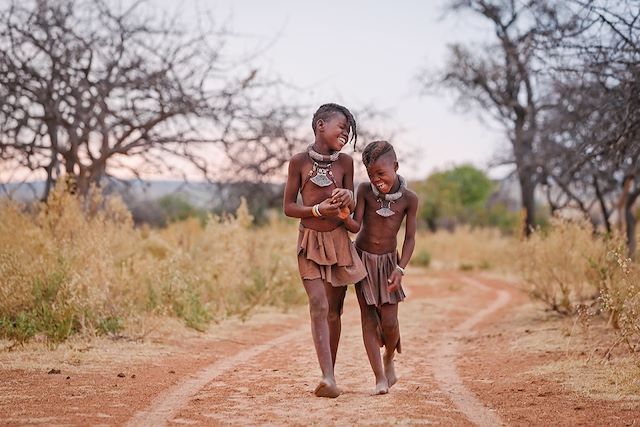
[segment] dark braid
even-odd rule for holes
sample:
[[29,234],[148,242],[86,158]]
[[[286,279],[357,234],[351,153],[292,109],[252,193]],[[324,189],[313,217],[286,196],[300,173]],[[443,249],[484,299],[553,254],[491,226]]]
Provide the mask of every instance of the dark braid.
[[357,127],[355,119],[351,112],[346,107],[333,103],[328,103],[320,106],[313,116],[312,121],[312,128],[315,134],[316,126],[318,120],[328,121],[333,114],[340,113],[344,115],[347,121],[351,135],[351,139],[354,144],[354,149],[357,139]]
[[382,156],[390,152],[393,156],[394,160],[397,160],[396,154],[394,148],[389,142],[380,140],[369,143],[364,149],[362,155],[362,160],[365,167],[369,167],[369,165],[375,162]]

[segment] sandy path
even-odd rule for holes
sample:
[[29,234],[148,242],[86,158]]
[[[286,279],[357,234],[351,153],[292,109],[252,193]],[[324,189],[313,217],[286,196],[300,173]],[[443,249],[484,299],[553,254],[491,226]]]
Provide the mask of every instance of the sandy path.
[[569,391],[557,378],[534,373],[536,367],[566,359],[565,352],[521,346],[523,331],[531,327],[531,313],[525,310],[529,300],[513,287],[500,281],[454,272],[413,271],[405,279],[408,298],[400,307],[400,323],[404,353],[396,357],[399,381],[386,396],[372,396],[374,382],[363,347],[357,303],[353,292],[347,293],[342,338],[336,369],[337,380],[344,392],[338,399],[317,399],[311,393],[320,376],[313,349],[306,307],[287,314],[259,314],[247,323],[233,321],[214,326],[209,333],[174,342],[147,354],[137,354],[133,344],[120,350],[120,357],[103,357],[97,366],[63,365],[61,375],[47,375],[43,369],[21,368],[19,363],[3,364],[0,356],[0,425],[44,424],[49,425],[306,425],[398,424],[421,425],[632,425],[640,416],[640,408],[634,402],[596,401]]
[[[136,415],[128,425],[206,424],[227,423],[242,425],[270,423],[277,424],[320,424],[325,422],[366,423],[440,423],[494,425],[501,424],[500,419],[465,387],[457,373],[455,364],[459,354],[458,339],[476,324],[506,304],[510,297],[507,291],[496,291],[470,278],[461,278],[466,288],[464,294],[470,300],[461,305],[459,301],[441,304],[425,299],[427,295],[433,296],[433,292],[426,292],[420,284],[407,286],[410,297],[401,307],[402,335],[408,353],[398,357],[398,371],[403,378],[389,396],[371,396],[373,381],[361,341],[358,314],[353,295],[349,295],[343,329],[343,339],[338,359],[337,376],[344,393],[338,400],[316,399],[310,393],[317,380],[317,368],[307,326],[269,342],[257,345],[239,354],[205,368],[192,378],[174,387],[154,402],[150,408]],[[450,318],[462,318],[451,334],[447,329]],[[449,312],[459,306],[468,307],[468,313],[457,313],[452,316]],[[434,331],[435,324],[444,322],[439,329]],[[430,338],[425,340],[425,332],[430,331]]]
[[292,341],[301,339],[307,328],[299,328],[291,332],[262,344],[255,345],[235,355],[225,358],[206,367],[189,378],[159,395],[148,409],[140,411],[127,422],[126,426],[159,426],[166,425],[168,420],[173,419],[175,414],[182,407],[186,405],[191,397],[206,385],[235,367],[246,362],[272,348],[285,345]]
[[478,280],[467,277],[460,277],[465,284],[490,294],[495,293],[496,297],[490,305],[478,311],[448,332],[441,333],[441,339],[435,346],[435,350],[433,354],[433,362],[435,377],[439,387],[468,419],[479,426],[489,426],[504,425],[504,423],[494,411],[483,404],[472,391],[466,388],[458,373],[457,360],[460,355],[460,349],[461,339],[470,333],[476,325],[509,303],[511,296],[509,292],[505,290],[495,291]]

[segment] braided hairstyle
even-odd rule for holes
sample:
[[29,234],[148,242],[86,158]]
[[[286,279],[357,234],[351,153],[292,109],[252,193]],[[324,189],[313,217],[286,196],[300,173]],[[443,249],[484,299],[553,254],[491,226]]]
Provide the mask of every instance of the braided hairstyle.
[[346,107],[333,103],[328,103],[320,106],[314,114],[312,120],[312,128],[315,134],[316,130],[316,125],[318,120],[328,121],[334,113],[340,113],[344,115],[347,121],[351,135],[351,139],[354,144],[354,149],[357,139],[357,127],[355,119],[351,112]]
[[365,167],[367,168],[381,157],[389,153],[393,156],[393,160],[397,162],[397,157],[394,149],[392,145],[386,141],[380,140],[369,143],[364,149],[362,155],[362,160]]

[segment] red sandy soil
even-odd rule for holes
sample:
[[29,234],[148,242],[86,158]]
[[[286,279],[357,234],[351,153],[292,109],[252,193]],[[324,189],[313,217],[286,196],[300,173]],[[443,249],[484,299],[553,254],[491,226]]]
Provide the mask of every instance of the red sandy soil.
[[[374,381],[362,344],[358,308],[353,291],[347,294],[341,343],[336,368],[337,381],[344,393],[336,399],[315,398],[312,393],[320,374],[312,345],[306,308],[299,308],[287,314],[272,312],[260,313],[247,322],[228,321],[212,326],[209,332],[147,344],[114,344],[109,349],[86,347],[87,354],[46,365],[40,360],[31,361],[26,350],[4,351],[0,358],[0,425],[44,424],[49,425],[268,425],[399,424],[422,425],[640,425],[640,401],[631,397],[603,400],[569,387],[562,376],[538,369],[568,358],[564,347],[544,344],[557,331],[543,332],[550,327],[540,319],[539,311],[517,287],[501,280],[455,272],[414,271],[404,279],[408,299],[400,305],[400,324],[404,352],[395,358],[399,381],[386,396],[372,396]],[[59,369],[61,373],[48,373],[50,368]]]

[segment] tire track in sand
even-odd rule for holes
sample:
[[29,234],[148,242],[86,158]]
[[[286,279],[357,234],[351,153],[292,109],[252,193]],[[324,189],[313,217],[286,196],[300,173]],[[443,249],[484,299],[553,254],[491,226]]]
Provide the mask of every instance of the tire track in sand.
[[[176,417],[195,423],[209,423],[213,420],[200,412],[192,399],[201,394],[197,400],[205,402],[201,407],[215,407],[222,417],[232,424],[256,425],[263,423],[286,424],[292,420],[284,417],[293,409],[284,404],[288,401],[311,405],[321,414],[339,414],[343,411],[353,412],[353,408],[372,402],[368,392],[369,375],[362,345],[359,341],[359,319],[356,302],[350,301],[349,314],[343,317],[343,331],[349,335],[342,347],[340,370],[346,371],[340,377],[347,393],[338,400],[331,402],[325,399],[308,401],[309,397],[306,393],[301,394],[297,385],[290,391],[285,387],[274,388],[263,396],[248,396],[245,388],[249,390],[251,381],[255,381],[245,370],[244,363],[256,361],[249,369],[268,376],[263,380],[276,385],[281,375],[274,370],[269,352],[281,345],[288,344],[294,353],[304,355],[303,361],[285,360],[287,366],[302,364],[300,369],[309,369],[316,361],[308,348],[309,322],[285,335],[262,344],[257,344],[241,352],[208,365],[189,379],[175,385],[156,397],[147,409],[138,412],[128,421],[127,426],[169,425],[177,422]],[[433,356],[426,360],[420,350],[419,335],[413,334],[415,354],[405,356],[406,362],[401,361],[400,369],[408,372],[413,364],[414,376],[403,379],[385,399],[376,401],[376,407],[384,413],[386,421],[405,422],[466,424],[463,420],[479,425],[503,425],[503,421],[464,386],[456,367],[460,341],[482,320],[507,304],[511,297],[507,291],[497,290],[478,281],[462,275],[456,275],[455,280],[475,289],[472,293],[464,293],[456,299],[455,306],[466,305],[480,293],[487,306],[464,316],[457,316],[462,321],[456,327],[434,331],[433,341],[424,341]],[[413,308],[407,307],[403,315],[412,320],[416,328],[421,329],[421,301],[431,300],[431,304],[439,305],[438,298],[425,294],[411,298]],[[215,389],[207,390],[208,386],[227,373],[231,379],[225,379],[224,390],[237,392],[222,394]],[[238,412],[247,412],[245,420],[226,418],[225,411]],[[296,376],[296,383],[311,381],[300,371]],[[449,404],[456,408],[459,418],[446,409]],[[270,411],[254,411],[256,403],[259,408],[271,407]],[[363,416],[355,418],[363,422],[375,421]],[[398,407],[404,407],[406,415],[398,414]],[[338,419],[346,420],[347,412]],[[312,424],[321,422],[314,418]],[[330,418],[329,424],[338,420]],[[446,308],[441,315],[446,316]],[[429,385],[429,375],[433,382]]]
[[490,305],[474,314],[448,332],[444,332],[435,347],[433,363],[434,375],[439,387],[460,411],[472,422],[480,426],[487,426],[506,425],[494,411],[486,406],[468,389],[464,385],[457,371],[456,360],[459,355],[459,345],[462,338],[470,333],[475,326],[488,316],[505,306],[511,299],[510,293],[504,290],[496,290],[473,278],[463,276],[459,278],[468,285],[484,291],[497,292],[496,298]]
[[202,369],[190,378],[171,387],[156,397],[148,408],[137,412],[125,425],[129,427],[147,426],[151,427],[166,426],[176,413],[188,403],[191,397],[212,381],[237,366],[253,358],[270,349],[301,338],[309,334],[309,325],[305,324],[289,333],[262,344],[256,345],[235,355],[215,362]]

